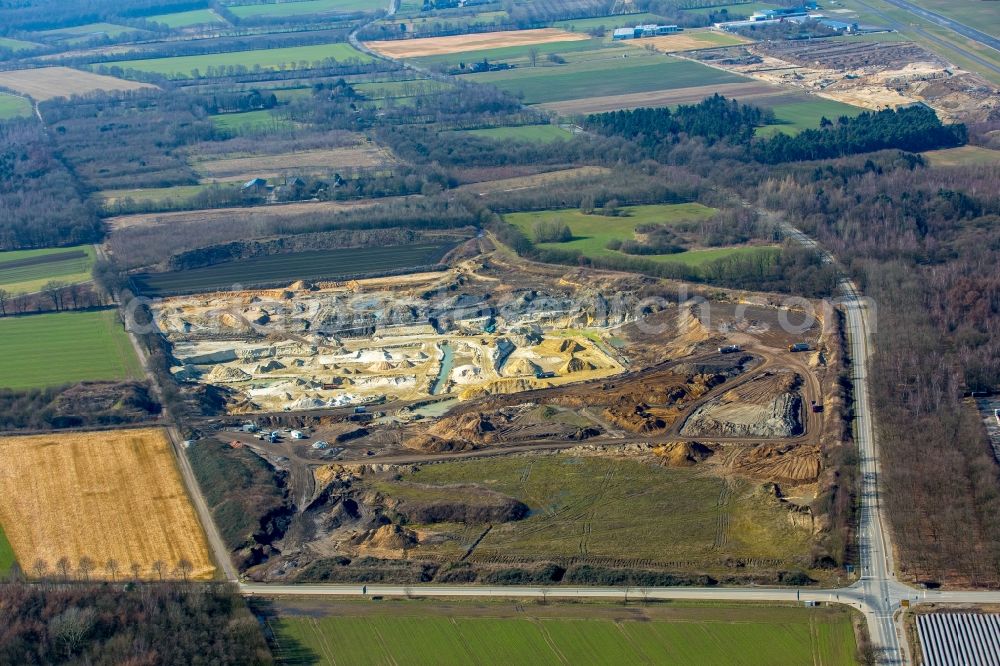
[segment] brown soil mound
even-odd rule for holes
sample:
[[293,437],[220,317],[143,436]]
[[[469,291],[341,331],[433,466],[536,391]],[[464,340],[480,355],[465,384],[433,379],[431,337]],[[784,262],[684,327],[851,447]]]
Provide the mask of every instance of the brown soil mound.
[[374,372],[382,372],[389,371],[393,369],[393,365],[387,361],[381,361],[368,366],[368,370]]
[[654,448],[654,455],[660,457],[669,466],[678,467],[695,465],[713,455],[713,450],[697,442],[671,442]]
[[597,368],[591,363],[574,356],[569,359],[560,369],[560,373],[565,374],[570,374],[585,371],[589,371]]
[[520,358],[514,360],[504,368],[506,374],[519,376],[524,375],[533,376],[540,371],[540,367],[526,358]]
[[816,447],[774,444],[769,443],[743,449],[730,463],[735,470],[756,478],[792,485],[815,482],[819,476],[821,468],[821,457]]
[[389,524],[366,532],[354,539],[354,545],[361,546],[373,550],[400,550],[414,546],[418,543],[417,535],[414,531],[394,524]]

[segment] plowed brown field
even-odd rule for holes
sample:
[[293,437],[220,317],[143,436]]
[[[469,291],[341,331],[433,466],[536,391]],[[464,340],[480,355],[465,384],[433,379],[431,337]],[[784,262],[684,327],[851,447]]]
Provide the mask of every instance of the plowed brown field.
[[589,35],[573,33],[554,28],[545,28],[532,30],[491,32],[441,37],[367,42],[365,46],[385,56],[392,58],[413,58],[498,48],[541,44],[553,42],[576,41],[590,39]]

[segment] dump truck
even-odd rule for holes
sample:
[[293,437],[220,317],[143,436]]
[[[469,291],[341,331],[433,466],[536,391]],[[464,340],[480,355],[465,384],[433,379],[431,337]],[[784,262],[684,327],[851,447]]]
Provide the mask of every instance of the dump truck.
[[736,353],[741,351],[740,345],[729,345],[727,346],[719,347],[717,351],[721,354]]
[[800,352],[809,351],[811,347],[808,343],[796,343],[788,346],[788,352]]

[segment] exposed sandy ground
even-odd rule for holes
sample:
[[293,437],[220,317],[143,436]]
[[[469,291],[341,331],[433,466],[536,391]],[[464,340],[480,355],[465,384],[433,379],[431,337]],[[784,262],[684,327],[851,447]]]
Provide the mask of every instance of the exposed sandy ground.
[[[412,283],[409,290],[366,280],[317,289],[216,293],[165,299],[156,306],[156,323],[173,344],[173,354],[182,363],[173,370],[181,380],[228,386],[241,394],[243,402],[235,410],[315,409],[386,400],[410,400],[448,393],[465,399],[487,393],[509,393],[620,374],[624,367],[584,333],[565,330],[578,323],[576,311],[561,303],[540,305],[541,313],[500,290],[489,299],[507,308],[491,328],[478,311],[455,310],[456,322],[439,324],[448,330],[437,330],[427,321],[431,311],[420,296],[443,284],[434,273],[421,289]],[[357,330],[364,321],[383,321],[371,331]],[[389,302],[397,316],[378,315]]]
[[97,91],[132,90],[156,87],[150,84],[129,81],[109,76],[99,75],[66,67],[47,67],[43,68],[0,72],[0,86],[12,89],[40,101],[77,94],[81,95]]
[[590,39],[589,35],[569,32],[554,28],[545,28],[532,30],[491,32],[443,37],[402,40],[376,41],[365,43],[367,47],[385,56],[393,58],[409,58],[447,54],[488,49]]
[[364,207],[397,200],[396,197],[376,200],[331,201],[321,202],[304,202],[253,207],[239,207],[127,215],[109,218],[106,221],[112,231],[125,228],[140,226],[157,226],[167,224],[180,224],[192,222],[202,222],[207,223],[218,222],[238,217],[250,226],[262,220],[279,217],[290,217],[310,213],[334,212],[351,208]]
[[46,560],[51,575],[59,558],[68,556],[75,574],[80,557],[90,557],[95,564],[91,578],[111,578],[104,565],[112,557],[120,566],[118,577],[131,577],[130,564],[140,564],[143,579],[158,578],[151,566],[158,559],[166,564],[165,577],[175,577],[173,571],[181,558],[192,562],[191,577],[209,579],[215,572],[204,535],[183,485],[163,429],[140,429],[0,438],[0,521],[23,570],[30,575],[37,557]]
[[314,169],[322,170],[376,167],[395,163],[395,160],[387,150],[373,144],[365,144],[353,147],[311,150],[284,154],[220,159],[194,163],[194,168],[209,180],[225,180],[240,181],[258,177],[265,178],[274,178],[280,175],[294,170],[307,171]]
[[496,192],[508,192],[535,188],[572,179],[598,175],[610,172],[606,167],[588,166],[575,168],[555,171],[526,176],[515,177],[490,181],[472,183],[455,188],[455,191],[471,192],[481,196]]
[[742,99],[757,98],[788,93],[779,87],[759,82],[748,82],[683,88],[619,95],[595,97],[542,104],[538,106],[563,115],[594,113],[623,109],[663,106],[698,102],[715,93]]
[[734,35],[715,32],[709,33],[688,32],[684,33],[642,39],[636,43],[647,46],[664,53],[669,53],[717,47],[725,45],[726,43],[733,44],[750,43],[750,40]]

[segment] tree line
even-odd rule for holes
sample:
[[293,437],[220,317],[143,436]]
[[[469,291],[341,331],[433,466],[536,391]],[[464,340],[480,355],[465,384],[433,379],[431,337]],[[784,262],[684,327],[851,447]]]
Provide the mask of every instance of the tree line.
[[657,159],[668,159],[670,146],[682,135],[698,137],[709,143],[724,142],[743,148],[743,159],[773,164],[785,162],[834,158],[886,149],[896,149],[917,152],[963,145],[968,139],[967,128],[961,124],[944,125],[931,108],[923,105],[863,113],[853,118],[842,116],[835,123],[823,118],[822,128],[805,130],[794,136],[779,133],[768,139],[754,137],[755,127],[773,120],[773,114],[749,105],[737,103],[717,94],[695,105],[682,105],[673,111],[666,108],[629,110],[589,115],[586,120],[587,127],[608,136],[622,136],[636,143]]

